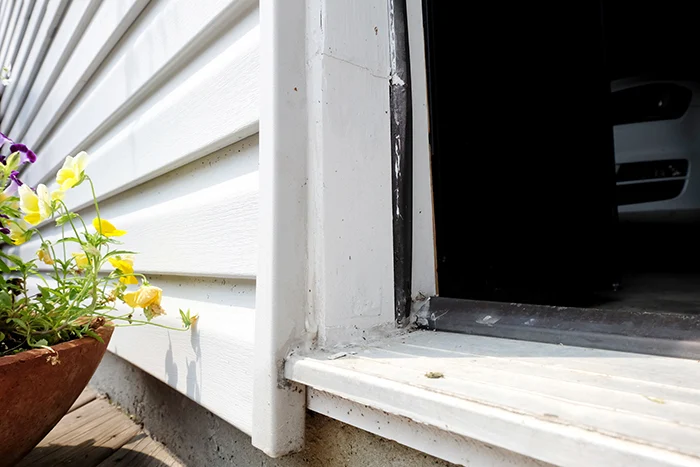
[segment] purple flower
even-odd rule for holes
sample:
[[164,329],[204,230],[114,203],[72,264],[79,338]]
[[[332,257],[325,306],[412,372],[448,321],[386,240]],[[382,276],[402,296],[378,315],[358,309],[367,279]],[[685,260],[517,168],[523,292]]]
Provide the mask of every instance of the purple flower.
[[[10,233],[10,229],[6,228],[2,222],[0,222],[0,232],[2,232],[4,234],[9,235]],[[6,219],[10,219],[9,216],[2,214],[0,214],[0,217]]]
[[10,175],[10,182],[3,192],[3,195],[6,197],[14,196],[17,192],[19,187],[23,185],[22,181],[18,179],[19,171],[12,171]]
[[10,147],[10,153],[19,152],[21,156],[21,163],[23,164],[27,162],[33,163],[36,161],[37,157],[35,153],[29,149],[26,145],[22,144],[12,144]]
[[23,184],[23,182],[18,178],[19,172],[17,171],[12,171],[10,175],[10,179],[15,182],[18,186],[22,186]]
[[4,145],[6,143],[14,143],[13,141],[2,133],[0,133],[0,146]]

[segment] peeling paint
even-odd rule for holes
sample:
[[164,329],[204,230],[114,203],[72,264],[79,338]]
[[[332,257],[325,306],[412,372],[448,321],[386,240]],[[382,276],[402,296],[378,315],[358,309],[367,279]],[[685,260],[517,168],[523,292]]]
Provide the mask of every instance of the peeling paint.
[[399,86],[405,86],[405,83],[397,73],[393,73],[390,78],[390,81],[392,85]]

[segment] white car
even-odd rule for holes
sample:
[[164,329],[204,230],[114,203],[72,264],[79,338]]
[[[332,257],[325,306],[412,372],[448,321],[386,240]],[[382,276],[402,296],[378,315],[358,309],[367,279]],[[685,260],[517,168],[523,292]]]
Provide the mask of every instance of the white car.
[[636,78],[612,82],[612,111],[615,151],[618,212],[622,221],[682,222],[700,220],[700,84],[695,82],[650,80]]

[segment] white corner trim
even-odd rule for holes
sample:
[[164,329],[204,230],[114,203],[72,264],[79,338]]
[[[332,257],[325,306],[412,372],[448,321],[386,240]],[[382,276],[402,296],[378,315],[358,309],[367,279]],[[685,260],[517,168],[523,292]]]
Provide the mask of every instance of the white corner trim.
[[305,49],[306,0],[260,0],[261,63],[260,110],[260,149],[259,156],[260,198],[259,253],[256,302],[253,416],[252,444],[274,458],[303,448],[305,424],[305,390],[283,380],[282,368],[286,357],[304,335],[307,300],[306,207],[307,145]]
[[272,456],[279,456],[303,447],[305,401],[303,388],[284,381],[283,364],[290,351],[316,344],[332,346],[359,340],[367,333],[381,332],[394,322],[391,199],[391,153],[390,148],[388,14],[386,1],[340,2],[333,0],[260,1],[261,35],[260,186],[260,232],[257,286],[255,388],[253,444]]

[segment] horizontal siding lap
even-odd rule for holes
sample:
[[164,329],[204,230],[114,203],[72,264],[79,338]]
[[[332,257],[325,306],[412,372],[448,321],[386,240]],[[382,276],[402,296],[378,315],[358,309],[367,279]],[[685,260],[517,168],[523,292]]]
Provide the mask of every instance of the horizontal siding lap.
[[0,50],[0,63],[5,64],[5,61],[8,55],[9,48],[12,41],[15,29],[20,21],[20,14],[27,0],[16,0],[13,4],[10,17]]
[[[109,350],[171,386],[245,432],[250,433],[252,425],[252,363],[254,324],[255,285],[249,281],[240,281],[163,277],[152,277],[153,282],[164,289],[163,306],[167,314],[158,318],[156,323],[180,328],[178,309],[190,310],[193,315],[199,315],[199,320],[191,331],[171,331],[151,326],[121,327],[116,330],[110,343]],[[117,313],[129,313],[129,308],[121,307]]]
[[[259,115],[258,108],[258,37],[256,28],[212,62],[154,105],[144,109],[121,131],[100,147],[92,151],[91,173],[98,190],[98,197],[112,196],[131,187],[256,133]],[[78,208],[86,206],[91,202],[88,196],[68,198],[70,205]],[[29,177],[28,182],[39,181],[45,177]],[[46,158],[46,151],[40,154]]]
[[[71,2],[67,9],[58,29],[42,62],[31,89],[21,109],[13,126],[9,131],[9,135],[17,140],[22,140],[26,134],[27,129],[39,108],[52,88],[58,75],[62,70],[71,52],[87,26],[92,16],[99,4],[98,0],[81,0]],[[32,146],[33,141],[23,140],[28,145]]]
[[65,66],[58,77],[50,92],[43,101],[26,134],[24,140],[31,143],[36,150],[40,149],[43,140],[81,89],[127,29],[150,0],[121,0],[117,2],[106,2],[101,4],[72,52]]
[[[65,155],[85,148],[119,119],[133,122],[134,107],[141,105],[144,99],[165,85],[167,80],[187,65],[197,51],[199,56],[211,55],[198,44],[206,44],[217,30],[219,34],[236,29],[237,14],[247,16],[248,10],[239,11],[233,7],[251,3],[247,0],[232,1],[210,0],[195,2],[184,0],[156,4],[147,17],[140,21],[137,28],[121,45],[119,50],[105,65],[105,70],[86,88],[84,96],[75,102],[75,106],[71,113],[65,116],[61,124],[45,144],[41,151],[42,159],[28,173],[30,183],[39,182],[56,169]],[[193,123],[199,115],[195,112],[188,111],[184,120]],[[228,110],[234,114],[237,109],[234,102]]]
[[[47,0],[37,0],[29,13],[26,29],[18,47],[16,58],[12,62],[12,70],[15,76],[22,76],[22,72],[40,28],[43,19],[47,9]],[[5,88],[3,94],[3,98],[0,102],[0,116],[4,115],[14,92],[16,88],[17,79],[10,82]]]
[[[139,270],[144,273],[153,274],[190,275],[237,278],[255,278],[257,262],[257,204],[258,182],[257,173],[252,173],[230,181],[159,204],[156,198],[143,197],[143,207],[139,210],[109,220],[117,226],[128,231],[123,248],[142,253],[138,256]],[[40,242],[37,238],[17,249],[22,257],[31,258],[39,248]],[[75,251],[73,245],[67,245],[68,253]],[[85,222],[90,222],[94,216],[92,212]],[[55,240],[59,237],[47,237],[47,240]],[[43,270],[52,270],[43,265]]]
[[[9,100],[4,96],[0,104],[0,110],[2,110],[2,121],[0,125],[0,130],[5,133],[9,133],[19,112],[22,110],[46,54],[49,48],[54,34],[60,23],[66,8],[70,0],[47,0],[46,11],[42,19],[34,41],[30,48],[26,61],[16,75],[10,86],[15,89]],[[30,100],[28,105],[32,105]]]
[[[118,329],[110,343],[109,350],[165,382],[250,435],[252,427],[252,380],[254,312],[248,309],[229,309],[216,311],[212,308],[204,311],[192,332],[166,331],[148,326]],[[175,310],[158,322],[174,326],[180,325],[174,316],[178,312]],[[191,303],[192,313],[198,310]]]
[[[3,59],[2,64],[14,65],[20,43],[24,35],[29,22],[31,13],[34,7],[35,0],[24,0],[21,7],[9,44],[9,46]],[[4,94],[5,88],[4,86],[0,88],[0,94]]]
[[[256,1],[247,0],[129,0],[115,4],[98,0],[48,1],[44,18],[36,21],[35,45],[20,44],[19,57],[26,62],[7,99],[0,104],[3,115],[2,128],[37,151],[40,159],[21,175],[30,186],[43,182],[54,186],[53,177],[66,155],[85,149],[91,154],[87,172],[94,181],[103,216],[128,233],[119,248],[138,251],[134,267],[164,289],[163,305],[169,312],[159,323],[178,326],[177,308],[190,309],[201,317],[191,332],[178,332],[145,325],[116,331],[109,350],[180,391],[245,432],[252,430],[252,376],[258,225],[258,171],[259,33]],[[67,192],[66,203],[90,222],[94,215],[89,187],[85,185]],[[41,241],[37,238],[13,250],[26,258],[34,257]],[[58,228],[48,221],[41,229],[46,239],[57,240]],[[9,14],[0,12],[2,25]]]

